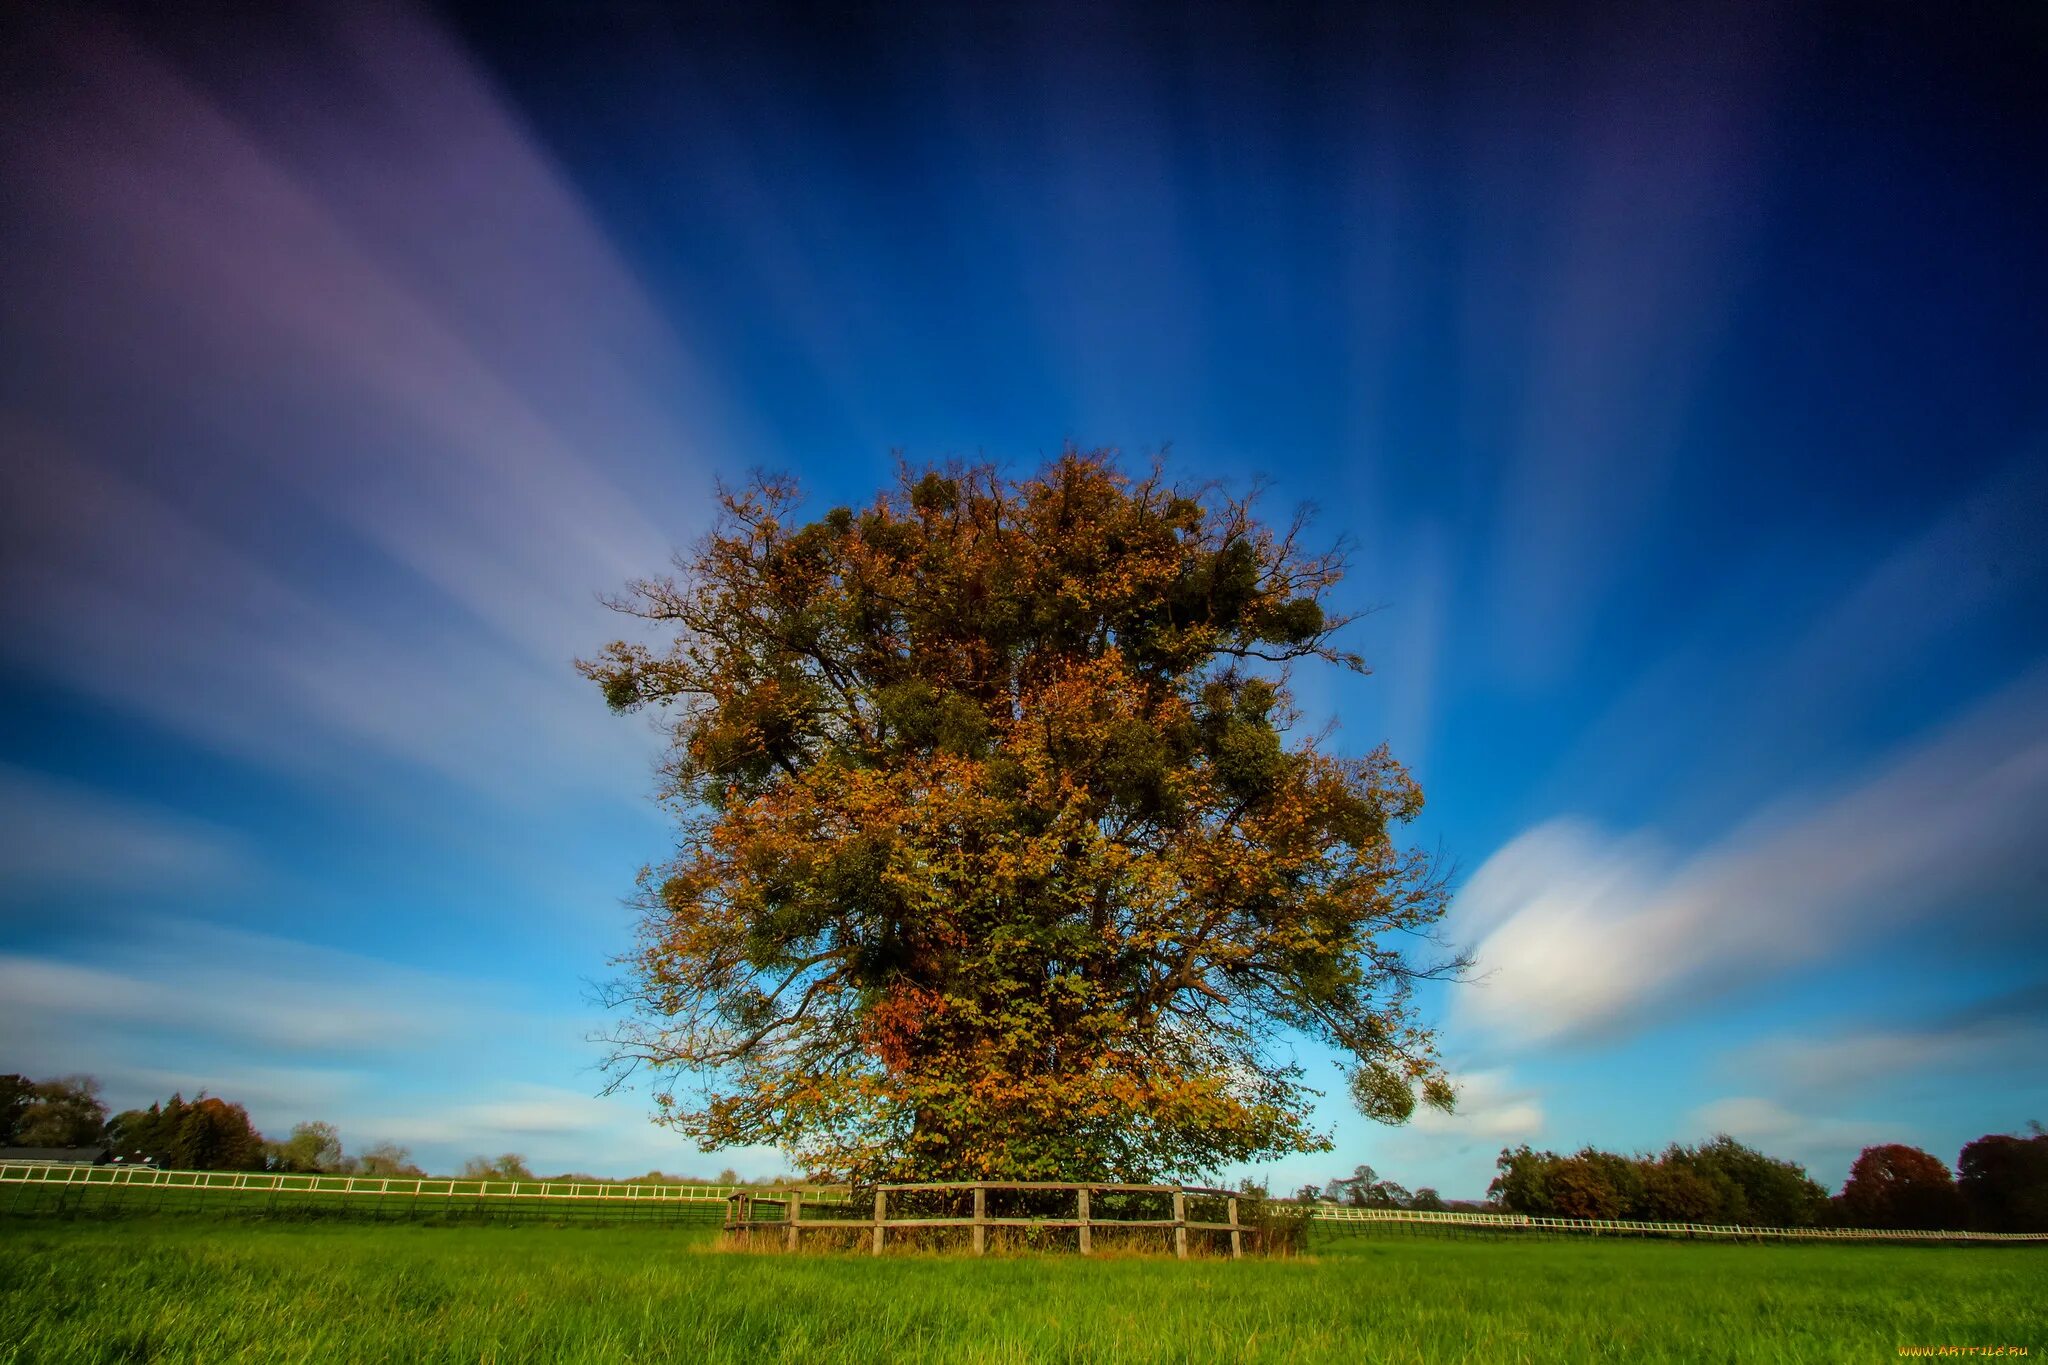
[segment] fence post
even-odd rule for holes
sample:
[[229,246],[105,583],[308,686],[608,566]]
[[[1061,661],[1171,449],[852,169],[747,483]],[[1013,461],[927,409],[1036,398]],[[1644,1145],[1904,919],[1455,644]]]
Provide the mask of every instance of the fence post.
[[1186,1259],[1188,1254],[1186,1220],[1185,1191],[1176,1186],[1173,1196],[1174,1239],[1176,1258]]
[[1091,1194],[1089,1187],[1083,1186],[1078,1190],[1079,1248],[1080,1254],[1086,1255],[1092,1254]]
[[1239,1199],[1233,1196],[1227,1200],[1228,1214],[1228,1221],[1230,1225],[1230,1238],[1231,1254],[1233,1259],[1241,1259],[1242,1251],[1241,1229],[1239,1223]]
[[872,1254],[878,1256],[882,1254],[884,1248],[885,1230],[886,1191],[878,1186],[875,1192],[873,1207],[873,1221]]
[[799,1246],[799,1225],[801,1194],[797,1191],[789,1191],[786,1208],[787,1227],[786,1232],[786,1249],[792,1252],[797,1251]]
[[977,1182],[973,1190],[973,1211],[972,1244],[973,1253],[978,1256],[985,1254],[986,1225],[986,1188]]

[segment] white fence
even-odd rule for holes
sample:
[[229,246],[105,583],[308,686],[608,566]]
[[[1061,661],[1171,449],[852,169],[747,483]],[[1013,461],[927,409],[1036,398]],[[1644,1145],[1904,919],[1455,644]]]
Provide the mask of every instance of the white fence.
[[532,1180],[520,1181],[425,1177],[344,1176],[294,1173],[163,1170],[147,1166],[93,1166],[50,1163],[0,1163],[0,1186],[18,1184],[256,1193],[302,1193],[461,1199],[592,1200],[629,1204],[719,1203],[744,1186],[632,1184]]
[[[697,1184],[614,1184],[593,1182],[325,1175],[296,1173],[163,1170],[147,1166],[90,1166],[53,1163],[0,1162],[0,1187],[19,1185],[283,1194],[287,1193],[462,1200],[592,1201],[641,1207],[721,1202],[737,1192],[780,1193],[765,1187]],[[1584,1220],[1497,1213],[1360,1208],[1319,1203],[1308,1206],[1312,1220],[1331,1223],[1410,1224],[1505,1231],[1704,1238],[1891,1241],[2048,1242],[2048,1234],[1830,1228],[1776,1228],[1621,1220]],[[804,1186],[806,1201],[842,1204],[850,1194],[846,1186]]]
[[2048,1241],[2048,1233],[2011,1233],[1843,1228],[1782,1228],[1627,1220],[1591,1220],[1461,1211],[1426,1211],[1338,1206],[1334,1204],[1310,1205],[1310,1217],[1321,1222],[1420,1224],[1516,1231],[1544,1231],[1587,1234],[1754,1239],[1837,1240],[1901,1240],[2031,1242]]

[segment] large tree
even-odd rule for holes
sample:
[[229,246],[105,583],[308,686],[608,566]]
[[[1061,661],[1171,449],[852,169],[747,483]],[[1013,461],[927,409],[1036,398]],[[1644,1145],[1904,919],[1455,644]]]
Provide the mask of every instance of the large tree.
[[1957,1185],[1976,1228],[1999,1231],[2048,1232],[2048,1135],[2037,1124],[2029,1136],[1987,1135],[1968,1144],[1960,1151]]
[[663,708],[672,726],[668,795],[681,829],[677,857],[643,877],[645,919],[613,1001],[629,1012],[613,1039],[620,1072],[651,1066],[660,1118],[707,1146],[775,1142],[816,1169],[852,1177],[1135,1178],[1208,1171],[1225,1162],[1322,1147],[1290,1041],[1303,1036],[1338,1052],[1363,1111],[1387,1122],[1453,1098],[1410,997],[1414,982],[1462,967],[1433,937],[1447,900],[1439,870],[1395,834],[1423,805],[1419,787],[1385,749],[1345,758],[1294,732],[1286,666],[1308,659],[1364,671],[1332,638],[1347,620],[1329,608],[1343,553],[1304,547],[1304,520],[1265,525],[1249,500],[1125,474],[1108,454],[1068,451],[1033,476],[1013,480],[988,467],[910,470],[870,505],[804,521],[793,482],[770,477],[722,494],[718,524],[670,575],[636,582],[613,605],[655,626],[653,644],[621,640],[580,665],[615,709]]
[[0,1074],[0,1146],[20,1146],[17,1136],[21,1123],[35,1100],[35,1082],[27,1076],[14,1073]]
[[[13,1140],[23,1147],[82,1147],[100,1142],[107,1120],[107,1108],[100,1098],[100,1081],[89,1075],[70,1075],[35,1083],[30,1089],[28,1102],[16,1121]],[[11,1090],[13,1077],[0,1085],[0,1094]]]
[[1691,1147],[1673,1144],[1662,1158],[1663,1164],[1691,1171],[1715,1191],[1713,1222],[1772,1227],[1805,1227],[1818,1222],[1827,1209],[1828,1194],[1797,1163],[1771,1158],[1723,1133],[1706,1143]]
[[1837,1200],[1849,1223],[1863,1228],[1950,1229],[1962,1226],[1962,1205],[1951,1170],[1937,1156],[1901,1143],[1866,1147],[1859,1155]]
[[333,1172],[343,1170],[343,1147],[337,1127],[321,1120],[295,1124],[289,1138],[281,1142],[265,1143],[265,1157],[269,1169],[290,1172]]
[[184,1101],[181,1094],[174,1094],[168,1102],[118,1114],[108,1126],[110,1138],[122,1153],[140,1155],[165,1168],[188,1170],[262,1170],[266,1164],[266,1143],[251,1122],[244,1107],[201,1093],[193,1102]]

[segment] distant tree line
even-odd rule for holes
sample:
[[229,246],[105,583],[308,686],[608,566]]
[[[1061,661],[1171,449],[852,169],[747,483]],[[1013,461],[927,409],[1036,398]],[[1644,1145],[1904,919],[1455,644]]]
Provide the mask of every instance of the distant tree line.
[[0,1140],[0,1145],[26,1147],[84,1147],[100,1141],[106,1120],[106,1107],[99,1097],[100,1083],[91,1076],[73,1075],[38,1081],[16,1074],[0,1075]]
[[[1831,1196],[1796,1163],[1773,1158],[1724,1134],[1697,1146],[1672,1145],[1659,1155],[1624,1155],[1588,1147],[1567,1155],[1523,1146],[1502,1150],[1486,1201],[1445,1200],[1433,1187],[1409,1189],[1362,1164],[1346,1177],[1298,1189],[1298,1200],[1425,1211],[1494,1210],[1538,1216],[1712,1223],[1752,1226],[2048,1231],[2048,1130],[2033,1122],[2027,1135],[1986,1134],[1963,1147],[1954,1170],[1929,1152],[1899,1143],[1867,1147],[1857,1158],[1841,1191]],[[283,1140],[265,1139],[242,1106],[204,1093],[109,1115],[97,1078],[75,1074],[37,1081],[18,1074],[0,1074],[0,1147],[52,1148],[106,1146],[124,1160],[180,1170],[246,1170],[398,1177],[426,1176],[405,1147],[387,1141],[347,1154],[335,1124],[299,1122]],[[580,1173],[538,1177],[519,1153],[468,1158],[459,1172],[466,1179],[575,1181],[585,1183],[695,1183],[694,1178],[655,1171],[621,1181]],[[705,1184],[799,1184],[791,1174],[748,1181],[729,1168]]]
[[[75,1074],[37,1082],[20,1074],[0,1074],[0,1148],[107,1148],[124,1161],[169,1169],[319,1173],[387,1177],[424,1177],[428,1173],[412,1161],[409,1149],[391,1142],[378,1143],[356,1153],[345,1152],[339,1130],[332,1122],[312,1121],[296,1124],[284,1140],[268,1140],[255,1128],[244,1106],[202,1093],[190,1101],[175,1093],[168,1100],[110,1115],[96,1077]],[[727,1185],[800,1183],[797,1176],[763,1177],[751,1182],[728,1168],[711,1181],[654,1171],[622,1181],[582,1173],[537,1177],[520,1153],[470,1157],[459,1170],[462,1179],[548,1180],[627,1184],[713,1183]]]
[[1931,1153],[1901,1143],[1870,1146],[1859,1154],[1841,1191],[1831,1196],[1797,1164],[1768,1157],[1724,1135],[1697,1147],[1674,1145],[1660,1155],[1629,1156],[1587,1148],[1570,1155],[1521,1147],[1502,1151],[1488,1196],[1503,1210],[1538,1216],[1722,1223],[1746,1226],[1826,1226],[1933,1230],[2048,1231],[2048,1132],[2035,1123],[2027,1136],[1983,1135],[1962,1148],[1955,1170]]
[[354,1155],[344,1154],[338,1129],[326,1122],[301,1122],[281,1141],[268,1140],[255,1128],[244,1106],[203,1092],[191,1101],[176,1092],[168,1100],[110,1115],[95,1077],[76,1074],[38,1082],[20,1074],[0,1074],[0,1147],[51,1148],[105,1147],[125,1161],[183,1170],[267,1171],[419,1176],[426,1173],[411,1162],[407,1148],[383,1142]]
[[1826,1221],[1829,1194],[1796,1163],[1774,1159],[1723,1134],[1700,1146],[1673,1145],[1660,1155],[1623,1155],[1590,1148],[1568,1155],[1522,1147],[1501,1152],[1489,1194],[1505,1210],[1537,1216],[1713,1223],[1753,1226],[1806,1227]]
[[1898,1143],[1864,1148],[1840,1192],[1832,1196],[1797,1163],[1773,1158],[1724,1134],[1698,1146],[1673,1145],[1658,1155],[1624,1155],[1588,1147],[1569,1155],[1523,1147],[1502,1150],[1485,1202],[1446,1200],[1429,1187],[1410,1190],[1362,1164],[1349,1176],[1299,1187],[1295,1199],[1357,1207],[1511,1212],[1534,1216],[1790,1227],[1822,1226],[2048,1232],[2048,1131],[2035,1122],[2026,1136],[1989,1134],[1964,1146],[1954,1171],[1933,1154]]
[[1296,1191],[1295,1198],[1305,1202],[1324,1202],[1356,1207],[1397,1208],[1422,1211],[1477,1210],[1488,1207],[1476,1201],[1447,1201],[1432,1187],[1421,1187],[1412,1191],[1392,1180],[1383,1178],[1370,1165],[1358,1165],[1350,1176],[1331,1179],[1323,1185],[1304,1185]]

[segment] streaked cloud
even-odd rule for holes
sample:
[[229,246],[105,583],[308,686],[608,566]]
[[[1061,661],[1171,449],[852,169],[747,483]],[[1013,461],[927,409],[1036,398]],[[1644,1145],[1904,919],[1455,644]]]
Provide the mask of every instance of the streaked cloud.
[[[519,1009],[487,981],[423,971],[352,952],[192,923],[162,922],[92,944],[93,963],[29,953],[0,953],[0,1057],[32,1075],[85,1070],[103,1079],[107,1100],[116,1110],[203,1090],[246,1105],[259,1128],[276,1137],[308,1118],[335,1122],[352,1151],[378,1141],[400,1141],[435,1170],[452,1170],[468,1155],[518,1150],[548,1168],[628,1174],[654,1167],[707,1170],[731,1163],[755,1175],[781,1168],[773,1152],[743,1151],[702,1159],[682,1139],[649,1123],[644,1095],[596,1095],[601,1083],[583,1039],[593,1021],[562,1012]],[[586,1088],[533,1083],[535,1073],[587,1077]]]
[[2036,671],[1937,733],[1890,755],[1856,782],[1825,796],[1788,796],[1692,856],[1675,856],[1646,834],[1615,836],[1581,821],[1554,819],[1518,837],[1481,865],[1459,897],[1454,931],[1475,944],[1485,982],[1456,996],[1461,1022],[1519,1046],[1596,1033],[1623,1033],[1683,1014],[1704,995],[1828,956],[1927,916],[1998,915],[2015,887],[2038,883],[2044,855],[2037,833],[2048,824],[2048,671]]
[[1463,1138],[1503,1141],[1534,1139],[1545,1129],[1545,1113],[1538,1091],[1517,1081],[1507,1069],[1490,1069],[1457,1075],[1458,1101],[1454,1113],[1446,1114],[1429,1108],[1419,1108],[1410,1124],[1417,1132],[1452,1140]]
[[18,953],[0,954],[0,993],[13,1005],[0,1027],[0,1047],[18,1053],[40,1051],[39,1043],[99,1030],[116,1037],[141,1027],[161,1038],[174,1034],[203,1046],[260,1049],[274,1056],[332,1053],[358,1057],[437,1044],[459,1028],[474,1027],[480,1003],[477,987],[354,953],[195,924],[161,921],[91,944],[95,960],[90,965],[52,956]]
[[0,900],[59,890],[109,891],[214,886],[243,881],[256,873],[256,857],[244,838],[226,829],[44,774],[0,763]]
[[1819,1034],[1778,1034],[1740,1049],[1726,1060],[1726,1071],[1771,1086],[1780,1094],[1842,1096],[1938,1078],[1945,1082],[1973,1074],[2022,1074],[2048,1050],[2048,984],[1997,996],[1967,1008],[1929,1017],[1841,1028]]
[[502,1098],[437,1105],[429,1112],[407,1116],[370,1116],[361,1121],[378,1131],[398,1134],[409,1141],[457,1146],[472,1146],[587,1135],[617,1128],[622,1118],[634,1118],[644,1125],[645,1115],[622,1115],[619,1106],[585,1092],[531,1084],[510,1085]]
[[[1774,555],[1755,568],[1736,571],[1694,609],[1695,626],[1675,646],[1644,666],[1576,740],[1534,794],[1538,804],[1556,809],[1587,788],[1682,817],[1712,818],[1853,751],[1874,717],[1896,699],[1903,679],[1928,677],[1945,686],[1946,660],[1959,635],[2022,615],[2048,578],[2048,540],[2038,533],[2041,506],[2048,505],[2048,455],[2038,439],[2005,457],[1872,560],[1812,574],[1831,590],[1801,601]],[[1754,606],[1761,593],[1788,593],[1774,612],[1760,615]],[[1673,785],[1672,772],[1685,771],[1689,781]]]
[[1695,1141],[1724,1133],[1780,1158],[1801,1162],[1823,1184],[1839,1186],[1855,1153],[1867,1145],[1909,1140],[1896,1120],[1801,1113],[1769,1098],[1745,1095],[1720,1098],[1699,1106],[1689,1115]]
[[471,623],[408,621],[400,604],[309,592],[116,468],[52,437],[0,423],[0,432],[20,458],[0,471],[0,519],[18,560],[0,584],[0,651],[87,694],[111,701],[222,752],[305,775],[361,768],[363,756],[429,772],[496,797],[546,790],[572,774],[580,785],[622,790],[644,766],[645,739],[592,705],[568,667],[570,640],[548,667]]
[[210,58],[203,78],[110,17],[72,9],[27,26],[24,43],[48,77],[16,91],[0,169],[24,187],[1,272],[15,329],[36,337],[39,364],[93,378],[7,392],[1,609],[13,662],[240,755],[324,770],[356,744],[499,794],[540,789],[539,772],[583,774],[622,790],[646,748],[591,706],[566,664],[612,628],[593,595],[658,566],[698,522],[701,500],[663,506],[672,487],[701,492],[706,447],[733,430],[675,334],[557,167],[460,47],[405,5],[309,12],[288,43]]
[[468,1155],[522,1154],[538,1175],[577,1170],[603,1175],[630,1175],[651,1169],[708,1179],[727,1166],[753,1177],[787,1171],[787,1159],[770,1148],[735,1148],[706,1155],[650,1121],[643,1101],[631,1096],[594,1096],[586,1092],[526,1083],[499,1086],[471,1085],[412,1110],[397,1111],[359,1105],[348,1116],[345,1130],[367,1134],[362,1142],[397,1141],[421,1153],[440,1153],[440,1167],[453,1171]]
[[1637,18],[1619,23],[1612,49],[1582,77],[1585,122],[1519,172],[1553,179],[1533,200],[1557,205],[1544,249],[1519,265],[1532,283],[1510,282],[1517,294],[1527,289],[1528,346],[1513,368],[1523,418],[1506,436],[1514,455],[1498,488],[1499,541],[1492,582],[1498,664],[1517,677],[1551,678],[1571,667],[1621,567],[1633,561],[1662,510],[1704,355],[1720,334],[1745,239],[1759,228],[1755,145],[1771,95],[1765,11],[1754,11],[1734,22],[1702,15],[1683,23]]

